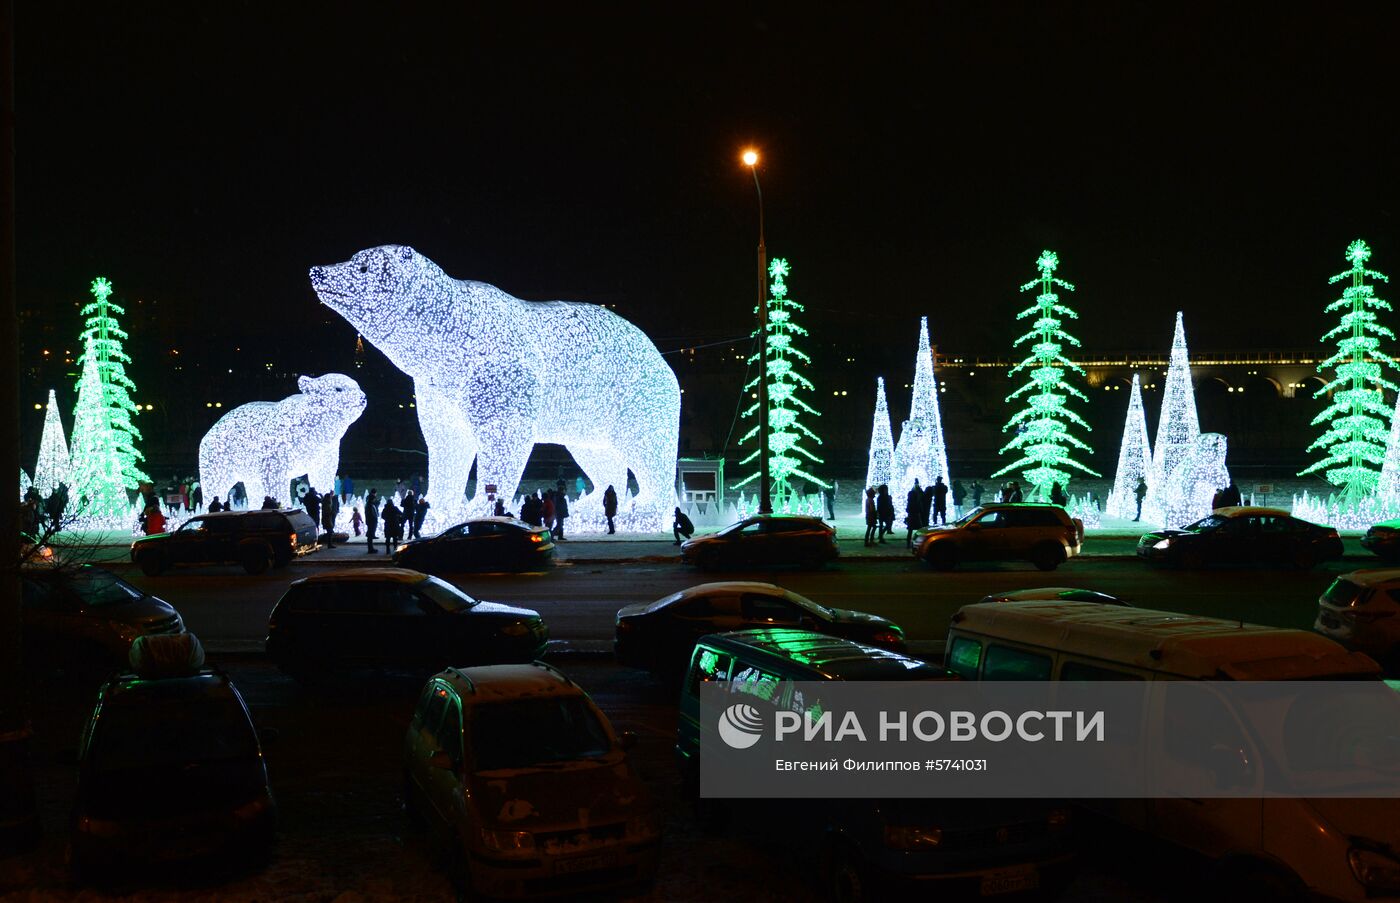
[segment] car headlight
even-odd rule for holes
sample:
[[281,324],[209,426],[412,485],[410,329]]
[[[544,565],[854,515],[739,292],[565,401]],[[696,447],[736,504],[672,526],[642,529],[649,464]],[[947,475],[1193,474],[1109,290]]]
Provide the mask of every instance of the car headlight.
[[501,628],[500,632],[503,636],[514,637],[522,637],[528,635],[529,629],[525,623],[517,621],[506,625]]
[[1157,550],[1165,550],[1169,548],[1172,542],[1170,538],[1160,540],[1153,545],[1153,548]]
[[533,835],[529,832],[513,831],[502,831],[482,828],[479,835],[482,843],[485,848],[493,852],[505,855],[526,855],[534,852],[535,846]]
[[1382,850],[1357,847],[1352,847],[1348,854],[1349,865],[1356,879],[1369,890],[1378,890],[1389,891],[1400,890],[1400,860]]
[[939,847],[942,841],[942,830],[938,827],[914,826],[886,826],[884,830],[884,844],[889,848],[902,850],[931,849]]

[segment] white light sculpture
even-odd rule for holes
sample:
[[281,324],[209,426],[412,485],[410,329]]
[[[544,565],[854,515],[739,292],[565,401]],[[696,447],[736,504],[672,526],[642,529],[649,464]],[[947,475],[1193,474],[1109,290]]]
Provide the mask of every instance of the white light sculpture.
[[951,483],[938,399],[938,387],[935,376],[926,316],[921,321],[919,344],[916,351],[916,364],[910,418],[902,424],[900,438],[894,454],[894,484],[890,490],[896,499],[905,499],[917,478],[923,488],[931,485],[941,475],[946,483]]
[[1226,436],[1216,433],[1203,433],[1198,435],[1189,457],[1182,461],[1169,476],[1161,496],[1161,523],[1168,528],[1178,528],[1207,516],[1212,511],[1212,501],[1216,492],[1230,484],[1230,477],[1225,465],[1227,448]]
[[[1149,491],[1143,507],[1143,520],[1175,529],[1209,514],[1211,498],[1215,491],[1227,487],[1229,481],[1222,456],[1218,466],[1202,459],[1201,436],[1192,382],[1182,313],[1178,312],[1156,436],[1153,446],[1152,468],[1148,477]],[[1202,480],[1222,480],[1208,489],[1197,484]],[[1219,436],[1218,449],[1223,456],[1225,447],[1224,436]]]
[[23,502],[26,492],[30,489],[32,484],[28,475],[21,466],[19,469],[19,499]]
[[303,376],[298,379],[299,393],[275,402],[253,402],[234,408],[217,421],[201,440],[199,451],[200,482],[205,499],[228,498],[235,484],[243,482],[250,508],[259,508],[265,495],[287,505],[290,480],[304,473],[319,492],[330,491],[338,471],[340,443],[347,429],[362,415],[367,399],[354,379],[334,372],[316,378]]
[[35,468],[33,485],[44,498],[48,497],[60,483],[71,483],[71,470],[70,455],[54,390],[50,389],[47,403],[39,453]]
[[1140,481],[1145,480],[1151,483],[1152,455],[1145,418],[1139,376],[1134,372],[1128,409],[1113,488],[1109,495],[1104,512],[1113,517],[1131,519],[1137,517],[1137,502],[1136,491]]
[[[491,510],[484,487],[494,484],[497,497],[513,499],[530,452],[537,442],[564,445],[595,487],[613,486],[619,495],[619,510],[636,510],[648,532],[669,529],[673,507],[681,396],[676,377],[652,342],[634,325],[597,304],[523,301],[483,282],[452,279],[430,260],[408,247],[392,245],[361,251],[345,263],[311,269],[310,280],[321,301],[341,315],[414,380],[419,421],[428,449],[429,484],[435,522],[453,522]],[[476,495],[468,500],[464,494],[474,459],[477,472]],[[630,468],[640,491],[633,500],[624,501]],[[580,506],[601,505],[601,493],[594,492]]]
[[891,483],[893,478],[894,445],[883,377],[877,377],[877,396],[868,461],[866,480],[864,485],[868,487]]

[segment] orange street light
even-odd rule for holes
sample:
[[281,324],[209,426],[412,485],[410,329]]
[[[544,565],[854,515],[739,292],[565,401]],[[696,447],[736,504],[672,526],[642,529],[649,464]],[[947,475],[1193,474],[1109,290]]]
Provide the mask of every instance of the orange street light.
[[752,167],[755,166],[758,160],[758,155],[756,151],[750,149],[744,151],[742,155],[742,159],[745,165]]

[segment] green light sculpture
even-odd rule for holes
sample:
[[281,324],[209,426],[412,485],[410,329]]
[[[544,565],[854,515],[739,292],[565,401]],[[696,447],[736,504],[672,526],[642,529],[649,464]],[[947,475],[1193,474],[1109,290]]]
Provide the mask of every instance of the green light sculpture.
[[130,416],[139,410],[129,395],[137,388],[125,373],[125,365],[131,363],[131,359],[123,350],[122,343],[129,336],[120,326],[115,316],[125,313],[125,309],[109,299],[114,287],[106,278],[98,277],[91,284],[90,290],[95,299],[82,308],[81,313],[86,319],[81,339],[85,349],[78,362],[85,365],[88,354],[94,356],[97,377],[101,387],[102,403],[107,409],[105,421],[112,434],[109,442],[104,441],[104,447],[110,446],[115,465],[113,471],[120,487],[134,489],[141,483],[150,479],[137,465],[145,458],[134,445],[141,437]]
[[118,528],[129,519],[130,504],[123,486],[122,456],[117,445],[119,433],[112,425],[111,413],[100,378],[99,354],[94,338],[88,337],[86,343],[75,411],[70,468],[73,484],[69,495],[76,526],[87,529]]
[[1059,263],[1056,253],[1046,249],[1037,260],[1040,277],[1020,287],[1022,292],[1041,287],[1036,304],[1017,314],[1018,321],[1035,315],[1033,329],[1016,340],[1013,347],[1032,341],[1030,354],[1010,371],[1010,375],[1029,369],[1029,381],[1006,398],[1007,403],[1025,395],[1027,404],[1008,421],[1002,432],[1016,429],[1016,434],[999,453],[1017,452],[1020,458],[993,474],[993,478],[1024,467],[1023,475],[1031,489],[1026,500],[1049,500],[1052,486],[1057,483],[1067,491],[1070,467],[1092,476],[1100,475],[1071,457],[1072,449],[1092,453],[1091,447],[1070,432],[1071,425],[1091,430],[1081,416],[1066,406],[1070,395],[1087,402],[1087,396],[1065,379],[1070,371],[1083,376],[1085,372],[1064,355],[1064,343],[1078,347],[1079,341],[1062,329],[1063,318],[1077,319],[1077,313],[1059,301],[1056,286],[1072,292],[1075,286],[1053,275]]
[[1388,276],[1365,267],[1372,250],[1359,238],[1348,246],[1346,256],[1353,266],[1329,280],[1329,285],[1350,278],[1350,285],[1344,288],[1341,297],[1328,305],[1325,312],[1343,311],[1338,325],[1321,337],[1324,342],[1337,338],[1337,351],[1318,365],[1318,373],[1331,369],[1335,376],[1314,394],[1314,398],[1330,395],[1330,403],[1312,420],[1313,425],[1327,424],[1326,430],[1307,450],[1323,449],[1325,457],[1299,473],[1305,475],[1324,469],[1327,481],[1341,489],[1337,499],[1344,507],[1367,498],[1376,490],[1390,432],[1391,408],[1384,403],[1383,391],[1400,391],[1399,387],[1384,376],[1383,366],[1400,369],[1390,356],[1380,351],[1381,339],[1395,339],[1393,331],[1377,323],[1376,311],[1392,311],[1391,304],[1374,295],[1374,287],[1365,283],[1366,276],[1388,283]]
[[[829,484],[803,469],[805,462],[823,463],[822,459],[800,445],[805,438],[821,445],[821,439],[798,419],[801,414],[820,416],[819,412],[796,395],[798,391],[814,391],[812,382],[796,371],[797,364],[810,364],[810,356],[793,346],[793,338],[806,336],[808,331],[795,322],[794,315],[804,311],[804,306],[787,297],[788,289],[784,280],[790,273],[789,262],[783,258],[774,258],[767,269],[771,279],[767,334],[763,353],[767,354],[768,389],[771,406],[769,412],[769,436],[771,495],[775,510],[791,509],[795,494],[791,481],[799,477],[820,488],[831,488]],[[756,470],[733,486],[736,490],[758,479],[760,472]],[[757,425],[740,438],[740,444],[758,437],[758,429]],[[757,402],[743,412],[744,417],[756,416],[759,407]],[[759,452],[755,451],[740,462],[742,466],[757,460]],[[745,391],[752,391],[759,381],[756,377],[745,386]],[[750,363],[758,361],[756,354],[750,358]]]

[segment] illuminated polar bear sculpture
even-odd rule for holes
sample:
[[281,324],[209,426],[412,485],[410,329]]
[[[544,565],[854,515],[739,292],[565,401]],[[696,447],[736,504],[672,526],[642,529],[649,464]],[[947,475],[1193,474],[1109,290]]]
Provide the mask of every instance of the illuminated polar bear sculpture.
[[[438,523],[487,510],[485,486],[495,485],[497,498],[514,499],[527,460],[535,443],[563,444],[597,489],[585,501],[597,505],[604,487],[615,486],[631,529],[664,530],[673,507],[681,393],[675,376],[652,342],[634,325],[596,304],[523,301],[485,283],[450,278],[437,265],[409,247],[392,245],[361,251],[345,263],[311,269],[310,279],[320,300],[341,315],[414,380],[419,423],[428,448],[428,489]],[[474,458],[477,467],[476,494],[470,501],[464,495]],[[638,495],[629,503],[625,493],[629,468],[638,483]]]
[[200,442],[199,457],[200,477],[204,499],[211,500],[216,496],[227,499],[234,484],[243,482],[250,507],[258,507],[267,495],[286,503],[291,479],[306,473],[313,487],[329,492],[338,469],[340,443],[348,427],[359,418],[366,405],[366,397],[355,380],[345,375],[332,373],[316,378],[301,376],[298,382],[300,393],[275,402],[253,402],[234,408],[217,421]]

